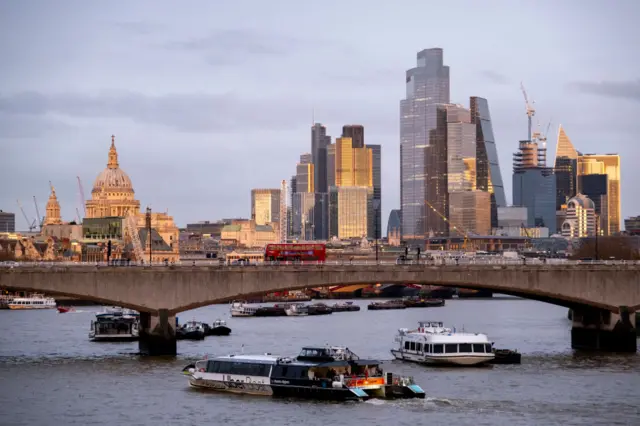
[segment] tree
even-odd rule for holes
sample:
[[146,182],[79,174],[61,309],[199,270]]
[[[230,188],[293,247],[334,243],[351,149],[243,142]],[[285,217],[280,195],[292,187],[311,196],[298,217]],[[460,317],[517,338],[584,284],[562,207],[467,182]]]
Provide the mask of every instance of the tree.
[[[640,260],[640,238],[636,237],[614,236],[609,237],[597,237],[597,257],[602,260],[607,260],[612,258],[618,260]],[[579,246],[575,249],[571,257],[573,259],[580,259],[587,258],[596,259],[596,238],[592,237],[583,239],[579,242]]]

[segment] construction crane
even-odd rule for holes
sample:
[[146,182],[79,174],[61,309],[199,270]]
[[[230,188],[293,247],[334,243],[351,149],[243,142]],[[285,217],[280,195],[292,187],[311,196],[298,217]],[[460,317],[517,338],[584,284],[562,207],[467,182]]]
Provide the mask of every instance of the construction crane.
[[81,177],[77,176],[77,179],[79,191],[81,206],[83,210],[84,216],[82,217],[86,217],[86,205],[84,193],[84,189],[80,178]]
[[529,102],[528,96],[526,91],[522,82],[521,83],[521,89],[524,96],[526,109],[526,113],[528,117],[528,140],[532,141],[532,119],[535,114],[535,110],[533,105],[536,101]]
[[463,251],[466,251],[467,247],[467,244],[469,240],[469,237],[471,233],[467,232],[467,230],[460,226],[455,225],[445,216],[441,213],[427,201],[425,199],[425,203],[438,215],[455,230],[459,230],[463,232],[464,238],[463,247]]
[[[133,210],[129,210],[127,215],[125,219],[125,228],[128,234],[130,235],[133,248],[136,259],[139,262],[144,263],[144,252],[139,236],[137,224],[137,218]],[[148,235],[147,238],[150,239],[152,235]]]
[[80,224],[81,222],[81,218],[80,213],[77,207],[76,209],[76,224]]
[[526,243],[525,242],[525,247],[526,249],[530,249],[531,247],[531,240],[532,238],[528,231],[528,230],[524,223],[521,223],[521,229],[525,234],[525,235],[528,239]]
[[36,224],[36,220],[32,220],[34,221],[30,222],[19,200],[16,200],[18,206],[21,211],[29,229],[29,232],[33,232],[33,230],[37,227]]
[[40,232],[42,229],[42,228],[44,221],[44,217],[41,216],[39,210],[36,197],[34,196],[33,195],[33,199],[37,215],[37,218]]

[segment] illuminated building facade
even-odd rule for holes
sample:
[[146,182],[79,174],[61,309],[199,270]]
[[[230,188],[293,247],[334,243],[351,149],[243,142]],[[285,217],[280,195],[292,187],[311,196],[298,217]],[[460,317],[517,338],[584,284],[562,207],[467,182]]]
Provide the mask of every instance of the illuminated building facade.
[[606,217],[601,216],[602,232],[606,235],[614,235],[619,233],[621,229],[620,166],[620,156],[617,154],[588,154],[578,156],[577,163],[577,172],[578,180],[577,191],[584,194],[588,194],[591,190],[585,182],[585,176],[592,175],[607,175],[607,213]]

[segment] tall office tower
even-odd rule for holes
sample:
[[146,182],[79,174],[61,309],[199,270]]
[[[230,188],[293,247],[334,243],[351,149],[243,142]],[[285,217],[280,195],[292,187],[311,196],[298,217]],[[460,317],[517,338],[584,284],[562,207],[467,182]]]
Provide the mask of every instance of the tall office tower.
[[354,148],[352,139],[347,137],[336,138],[336,142],[329,151],[333,157],[329,156],[330,161],[335,163],[334,185],[329,187],[329,225],[330,229],[329,236],[335,236],[339,238],[358,238],[365,237],[374,238],[375,230],[375,224],[373,210],[373,149],[366,147]]
[[491,224],[492,228],[498,227],[498,218],[497,211],[498,207],[506,207],[506,198],[499,164],[497,150],[492,125],[489,107],[486,99],[479,97],[471,97],[470,102],[471,122],[475,124],[476,128],[476,186],[478,190],[489,192],[491,195],[490,199],[491,203]]
[[292,175],[290,182],[290,186],[288,195],[289,197],[289,202],[287,222],[287,235],[292,237],[293,233],[293,213],[292,208],[297,187],[297,175]]
[[421,50],[417,55],[417,66],[406,71],[406,99],[400,101],[400,151],[402,234],[405,239],[423,239],[427,231],[427,193],[426,172],[428,161],[427,152],[435,132],[438,116],[437,104],[446,104],[450,103],[449,84],[449,67],[443,65],[443,50],[439,48]]
[[315,123],[311,129],[311,162],[315,165],[314,174],[314,187],[317,192],[321,193],[325,193],[328,191],[327,180],[327,145],[331,144],[331,137],[326,134],[326,127],[319,123]]
[[11,233],[15,232],[15,213],[6,212],[0,211],[0,232]]
[[380,239],[382,234],[382,225],[381,216],[382,212],[381,193],[381,145],[365,145],[372,150],[372,169],[373,191],[373,203],[374,215],[372,224],[373,228],[371,235],[376,239]]
[[364,139],[364,127],[361,125],[357,125],[343,125],[342,136],[344,138],[352,138],[353,148],[362,148],[365,146]]
[[327,155],[326,160],[326,166],[327,188],[335,186],[336,182],[335,175],[336,167],[335,162],[336,146],[335,144],[331,144],[327,146],[326,151]]
[[[607,175],[607,214],[601,213],[601,232],[605,235],[614,235],[620,232],[621,228],[621,210],[620,187],[620,156],[617,154],[587,154],[585,155],[579,155],[577,161],[577,173],[578,179],[577,192],[587,195],[595,190],[595,188],[590,188],[586,181],[586,175]],[[602,179],[598,179],[598,184],[602,184]],[[597,200],[594,201],[597,207]],[[597,191],[601,191],[600,187]]]
[[373,153],[372,149],[365,147],[358,148],[353,146],[352,138],[336,138],[335,159],[335,186],[341,187],[350,186],[364,186],[373,188]]
[[314,193],[314,164],[310,163],[299,163],[296,165],[295,190],[296,193],[305,192],[310,193]]
[[280,222],[280,199],[281,193],[280,189],[251,189],[251,218],[255,220],[256,225],[264,225],[271,222]]
[[449,218],[449,209],[447,165],[447,105],[437,105],[436,110],[437,117],[435,127],[429,131],[429,145],[424,149],[426,165],[424,176],[425,180],[425,198],[426,212],[424,220],[424,225],[428,236],[448,236],[449,230],[449,222],[443,218]]
[[476,124],[471,122],[471,114],[469,110],[460,105],[447,105],[446,109],[447,129],[447,167],[445,172],[447,180],[448,200],[448,206],[442,210],[448,211],[449,235],[464,235],[471,233],[478,235],[491,235],[491,194],[487,191],[477,190],[477,149]]
[[329,201],[329,219],[330,235],[342,239],[359,238],[368,237],[370,223],[370,219],[373,214],[372,197],[372,190],[370,187],[358,186],[337,187],[335,186],[330,188]]
[[528,140],[520,141],[519,151],[514,153],[513,178],[513,205],[517,207],[527,207],[528,218],[525,226],[530,227],[548,227],[550,234],[554,234],[556,230],[556,183],[553,169],[539,165],[538,158],[538,144]]
[[579,154],[566,134],[561,124],[558,133],[554,171],[556,179],[556,210],[560,211],[563,205],[567,204],[568,200],[577,194],[577,159]]

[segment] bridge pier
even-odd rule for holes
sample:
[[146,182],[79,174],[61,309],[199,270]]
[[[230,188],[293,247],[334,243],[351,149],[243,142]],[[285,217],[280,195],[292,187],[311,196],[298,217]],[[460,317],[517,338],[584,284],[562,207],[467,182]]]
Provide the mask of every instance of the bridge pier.
[[159,356],[175,356],[177,353],[177,345],[175,331],[176,320],[174,315],[169,315],[168,309],[159,309],[156,314],[144,312],[140,312],[140,325],[139,350],[142,355]]
[[636,317],[635,313],[629,312],[628,307],[622,306],[619,314],[604,310],[584,308],[572,310],[571,344],[573,349],[583,349],[616,352],[630,352],[635,353],[637,350]]

